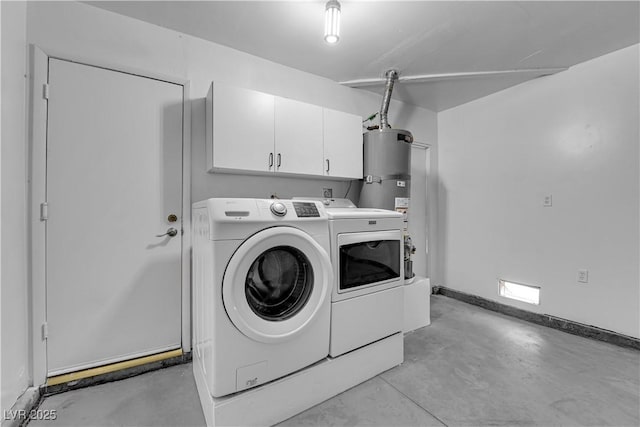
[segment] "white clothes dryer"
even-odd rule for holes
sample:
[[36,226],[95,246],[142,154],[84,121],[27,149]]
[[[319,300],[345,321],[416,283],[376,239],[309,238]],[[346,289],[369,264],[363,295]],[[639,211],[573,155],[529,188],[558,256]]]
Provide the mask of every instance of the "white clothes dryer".
[[394,211],[371,208],[357,208],[349,199],[317,199],[300,197],[293,200],[318,200],[325,206],[329,220],[329,228],[331,244],[331,259],[334,275],[334,284],[332,294],[330,356],[335,357],[402,331],[404,315],[404,273],[403,214]]
[[285,200],[251,199],[210,199],[194,204],[192,213],[193,239],[193,346],[194,374],[201,371],[210,396],[219,397],[244,390],[282,377],[326,358],[329,352],[330,306],[333,276],[329,255],[328,217],[322,203]]

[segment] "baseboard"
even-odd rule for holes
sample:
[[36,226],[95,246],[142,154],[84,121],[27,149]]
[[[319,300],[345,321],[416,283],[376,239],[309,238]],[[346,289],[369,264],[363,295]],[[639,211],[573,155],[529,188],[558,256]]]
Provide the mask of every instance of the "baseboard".
[[605,342],[619,346],[640,350],[640,339],[628,336],[612,331],[545,314],[541,314],[528,311],[474,295],[452,289],[442,286],[434,286],[431,293],[442,295],[489,310],[514,317],[526,321],[566,332],[575,335]]
[[44,385],[40,387],[40,392],[42,396],[48,396],[72,390],[120,380],[136,376],[145,373],[168,367],[190,362],[192,358],[191,351],[178,356],[116,371],[89,377],[54,385]]
[[31,411],[37,408],[42,397],[40,390],[36,387],[29,387],[17,400],[10,410],[3,414],[1,426],[4,427],[19,427],[26,426],[28,423]]

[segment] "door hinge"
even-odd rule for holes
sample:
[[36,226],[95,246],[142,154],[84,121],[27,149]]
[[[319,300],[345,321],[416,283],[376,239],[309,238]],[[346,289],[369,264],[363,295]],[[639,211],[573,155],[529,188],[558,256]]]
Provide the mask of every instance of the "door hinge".
[[44,202],[40,204],[40,220],[43,221],[47,221],[48,219],[48,203],[46,202]]
[[45,83],[44,85],[43,83],[43,98],[48,101],[50,93],[50,88],[49,84]]
[[44,340],[48,339],[48,322],[47,324],[46,322],[42,324],[42,340]]

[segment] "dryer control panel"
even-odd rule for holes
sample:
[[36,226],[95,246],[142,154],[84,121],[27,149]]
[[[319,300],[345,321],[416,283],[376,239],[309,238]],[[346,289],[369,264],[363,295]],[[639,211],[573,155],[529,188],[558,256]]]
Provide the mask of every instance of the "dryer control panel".
[[293,204],[297,217],[320,217],[320,213],[318,211],[316,204],[312,202],[298,202],[294,201]]

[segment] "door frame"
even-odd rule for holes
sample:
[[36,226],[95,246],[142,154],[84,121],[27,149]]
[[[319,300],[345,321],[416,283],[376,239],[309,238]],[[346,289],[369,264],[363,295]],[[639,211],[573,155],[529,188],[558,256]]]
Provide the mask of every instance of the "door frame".
[[48,81],[48,67],[49,59],[57,59],[163,81],[183,86],[182,207],[181,290],[181,334],[182,350],[185,354],[191,351],[191,264],[190,259],[191,235],[191,113],[190,84],[189,80],[111,64],[98,62],[63,54],[48,53],[32,43],[29,47],[29,116],[28,129],[29,134],[28,173],[28,194],[27,198],[29,215],[28,240],[30,244],[28,278],[30,313],[29,360],[32,386],[39,386],[45,384],[47,379],[47,348],[45,336],[46,308],[46,232],[45,221],[41,220],[41,203],[46,201],[46,166],[47,124],[48,107],[44,92],[44,86]]
[[427,216],[427,221],[425,224],[425,241],[424,241],[426,253],[424,255],[426,275],[429,278],[433,276],[432,265],[432,251],[431,245],[433,241],[433,237],[431,233],[433,213],[431,209],[432,203],[430,203],[430,198],[431,194],[430,187],[430,180],[432,172],[431,159],[432,149],[432,145],[418,141],[414,141],[411,145],[413,150],[418,150],[425,151],[426,159],[425,158],[426,163],[422,165],[425,169],[425,173],[427,181],[425,184],[425,212]]

